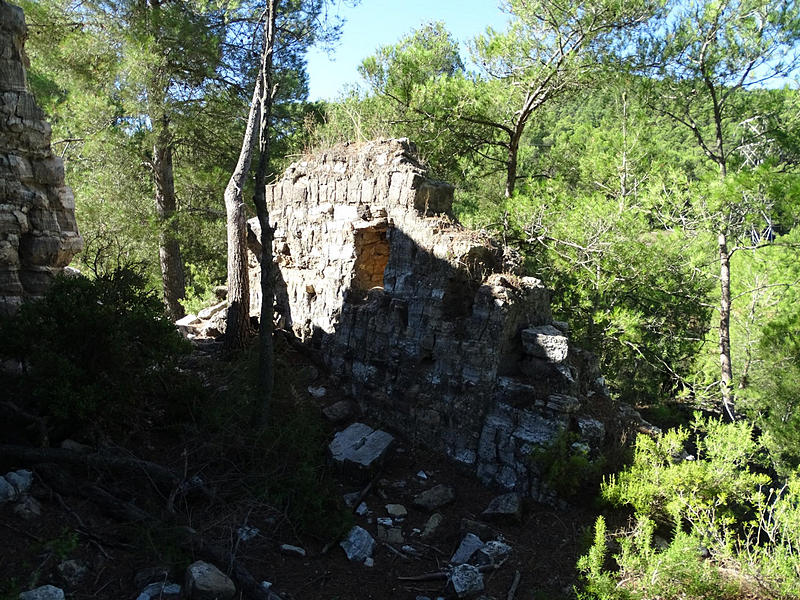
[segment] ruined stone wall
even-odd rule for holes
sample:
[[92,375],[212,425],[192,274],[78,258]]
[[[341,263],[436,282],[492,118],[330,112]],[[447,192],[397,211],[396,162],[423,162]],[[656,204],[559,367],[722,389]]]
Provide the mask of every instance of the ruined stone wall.
[[0,313],[12,313],[25,297],[39,296],[44,292],[53,275],[66,265],[84,244],[78,233],[74,213],[74,199],[70,188],[65,185],[63,161],[53,154],[50,144],[50,127],[26,86],[26,61],[24,43],[27,33],[22,9],[0,0]]
[[[408,140],[383,140],[361,145],[344,146],[291,165],[281,180],[267,189],[271,221],[276,228],[274,250],[278,268],[276,302],[285,326],[317,348],[334,375],[338,376],[366,414],[416,442],[444,452],[475,470],[483,481],[536,496],[539,492],[538,479],[529,456],[535,447],[548,444],[562,429],[574,429],[590,447],[603,443],[604,426],[586,413],[607,394],[592,357],[568,344],[566,324],[552,322],[549,292],[538,279],[502,274],[501,252],[490,240],[457,224],[451,217],[453,186],[428,179]],[[252,282],[258,305],[258,281]]]

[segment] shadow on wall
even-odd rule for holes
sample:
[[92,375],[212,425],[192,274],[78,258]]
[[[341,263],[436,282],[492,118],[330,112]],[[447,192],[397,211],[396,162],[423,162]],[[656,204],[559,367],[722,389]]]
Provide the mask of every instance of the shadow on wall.
[[[274,252],[276,263],[276,309],[298,337],[310,343],[368,416],[400,432],[411,441],[444,452],[476,471],[483,481],[536,496],[541,493],[528,457],[535,447],[547,444],[566,428],[573,429],[594,447],[603,443],[604,426],[584,413],[592,398],[608,397],[594,361],[587,353],[569,347],[565,325],[552,322],[548,292],[539,280],[502,273],[502,252],[485,237],[457,225],[449,214],[453,187],[426,179],[406,140],[390,140],[336,150],[290,167],[282,180],[267,189],[271,217],[276,226]],[[249,222],[257,235],[257,222]]]

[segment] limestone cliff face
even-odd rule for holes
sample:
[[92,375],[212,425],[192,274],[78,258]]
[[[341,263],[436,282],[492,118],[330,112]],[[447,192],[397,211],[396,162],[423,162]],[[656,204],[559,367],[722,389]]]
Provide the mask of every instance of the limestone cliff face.
[[[274,250],[278,267],[276,303],[285,325],[314,347],[368,415],[419,443],[443,452],[477,472],[481,480],[540,498],[542,488],[529,455],[567,429],[575,431],[591,448],[603,444],[604,424],[589,416],[610,400],[593,357],[569,344],[566,324],[552,321],[549,292],[538,279],[502,274],[502,252],[488,238],[459,226],[451,216],[453,187],[429,179],[416,159],[414,145],[406,140],[384,140],[360,145],[344,146],[292,165],[278,182],[267,189],[271,221],[276,228]],[[253,281],[255,309],[260,305],[258,281]]]
[[24,298],[41,295],[56,272],[63,268],[82,247],[83,242],[77,230],[74,212],[74,199],[70,188],[65,185],[63,161],[53,154],[50,144],[50,127],[26,86],[26,58],[23,47],[27,32],[23,13],[20,8],[0,0],[0,313],[12,313]]

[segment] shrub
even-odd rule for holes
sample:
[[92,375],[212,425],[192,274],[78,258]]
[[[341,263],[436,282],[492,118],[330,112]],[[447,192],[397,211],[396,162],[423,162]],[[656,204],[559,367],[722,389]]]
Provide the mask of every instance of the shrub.
[[605,462],[602,456],[595,458],[591,458],[589,448],[584,444],[580,442],[577,434],[564,430],[546,447],[535,451],[531,456],[534,464],[541,473],[544,483],[561,497],[570,498],[583,491],[581,497],[590,497],[584,492],[587,487],[597,489]]
[[163,306],[155,293],[147,289],[142,275],[127,267],[90,279],[81,276],[57,278],[44,297],[24,304],[16,316],[0,321],[0,358],[19,360],[23,366],[23,373],[14,381],[13,393],[29,412],[50,418],[55,424],[72,429],[76,427],[96,431],[105,427],[130,428],[130,419],[153,395],[168,396],[176,389],[163,379],[172,375],[175,358],[189,348],[163,313]]
[[[609,543],[604,519],[598,519],[594,545],[578,564],[585,579],[583,597],[607,600],[634,598],[670,598],[725,599],[750,594],[754,597],[793,598],[800,596],[800,476],[794,473],[785,485],[769,489],[769,477],[752,469],[753,461],[765,450],[748,423],[727,424],[697,417],[692,426],[693,438],[687,429],[672,430],[654,439],[641,435],[637,441],[634,464],[618,476],[610,478],[603,486],[602,495],[613,504],[633,508],[633,523],[612,536],[619,543],[620,551],[614,556],[618,569],[614,572],[604,565]],[[657,539],[657,531],[669,539]]]

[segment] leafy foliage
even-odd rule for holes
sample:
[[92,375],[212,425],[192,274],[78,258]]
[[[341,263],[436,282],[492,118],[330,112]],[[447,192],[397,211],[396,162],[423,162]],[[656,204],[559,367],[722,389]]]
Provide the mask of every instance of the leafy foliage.
[[171,367],[187,346],[170,322],[164,317],[162,304],[156,294],[147,288],[144,277],[132,269],[120,269],[93,279],[79,276],[57,278],[45,297],[24,304],[16,316],[0,322],[0,356],[21,362],[23,369],[11,392],[31,412],[49,417],[61,427],[78,427],[88,434],[114,434],[129,428],[132,420],[141,414],[153,400],[154,391],[166,405],[179,386],[168,386],[165,379],[173,379]]
[[535,451],[531,456],[533,463],[541,473],[545,484],[563,498],[573,498],[580,492],[583,498],[591,495],[585,493],[587,489],[596,488],[600,481],[602,470],[605,464],[603,457],[591,457],[585,444],[579,443],[579,435],[563,430],[552,442],[549,446]]
[[[605,519],[597,519],[594,546],[578,563],[586,579],[584,597],[609,600],[627,598],[736,598],[752,589],[761,589],[769,598],[793,598],[800,592],[800,556],[798,552],[800,508],[800,480],[795,472],[785,485],[769,489],[770,480],[766,475],[753,471],[750,464],[765,448],[754,436],[752,426],[744,423],[728,424],[697,417],[693,425],[693,438],[687,429],[672,430],[654,439],[639,435],[633,466],[603,485],[603,496],[613,504],[630,507],[634,514],[634,524],[610,536],[619,542],[620,551],[614,556],[619,570],[609,570],[606,560],[609,545]],[[657,537],[656,531],[669,536],[668,541]]]

